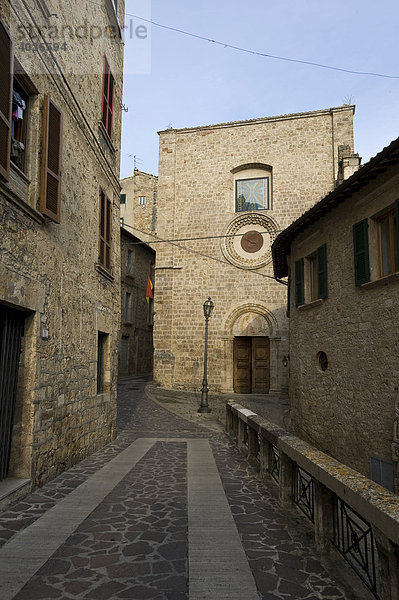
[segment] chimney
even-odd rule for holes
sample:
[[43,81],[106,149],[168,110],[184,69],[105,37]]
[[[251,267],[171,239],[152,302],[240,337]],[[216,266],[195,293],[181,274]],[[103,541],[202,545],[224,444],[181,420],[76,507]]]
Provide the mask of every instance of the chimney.
[[360,165],[361,159],[357,153],[352,153],[350,145],[342,145],[338,147],[338,178],[337,185],[340,185],[343,181],[347,179],[352,175],[359,169]]

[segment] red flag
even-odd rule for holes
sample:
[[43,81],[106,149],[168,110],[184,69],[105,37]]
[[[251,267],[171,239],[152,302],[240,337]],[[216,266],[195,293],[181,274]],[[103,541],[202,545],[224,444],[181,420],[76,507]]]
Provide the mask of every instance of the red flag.
[[146,293],[146,297],[148,304],[150,297],[152,300],[153,296],[153,284],[151,281],[150,277],[148,275],[148,279]]

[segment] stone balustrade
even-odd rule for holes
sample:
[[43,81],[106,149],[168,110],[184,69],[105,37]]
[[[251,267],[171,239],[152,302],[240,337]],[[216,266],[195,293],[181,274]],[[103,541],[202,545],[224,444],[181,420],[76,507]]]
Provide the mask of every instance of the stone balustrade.
[[279,487],[279,498],[281,503],[295,503],[314,525],[315,543],[319,552],[328,552],[335,548],[340,552],[376,597],[382,600],[399,600],[399,497],[364,476],[273,423],[236,403],[230,399],[226,404],[226,430],[236,441],[239,448],[247,454],[248,459],[257,469],[262,478],[272,478]]

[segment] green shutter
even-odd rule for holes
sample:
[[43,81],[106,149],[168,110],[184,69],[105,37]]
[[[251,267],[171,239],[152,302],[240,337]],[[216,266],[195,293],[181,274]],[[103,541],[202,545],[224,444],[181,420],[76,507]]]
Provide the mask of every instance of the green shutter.
[[394,241],[395,261],[395,271],[399,271],[399,200],[398,198],[395,202],[394,225]]
[[318,298],[326,299],[328,295],[327,276],[327,251],[326,244],[317,249],[318,275]]
[[126,194],[120,194],[120,204],[126,204]]
[[295,262],[295,294],[296,306],[304,304],[304,260],[303,258]]
[[359,286],[370,281],[369,255],[368,234],[368,220],[364,219],[353,226],[354,259],[355,273],[355,284]]

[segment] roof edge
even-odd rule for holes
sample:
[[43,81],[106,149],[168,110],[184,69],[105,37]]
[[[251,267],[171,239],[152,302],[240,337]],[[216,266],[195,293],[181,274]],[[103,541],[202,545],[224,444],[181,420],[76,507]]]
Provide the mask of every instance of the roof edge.
[[342,106],[323,109],[312,111],[308,111],[296,113],[291,113],[280,115],[265,117],[260,117],[252,119],[218,123],[184,128],[171,128],[158,131],[158,135],[169,133],[186,133],[204,130],[224,128],[236,126],[251,125],[259,123],[270,122],[282,120],[291,120],[299,118],[307,118],[324,114],[331,114],[331,112],[343,112],[351,109],[355,113],[356,105],[342,105]]
[[382,170],[384,170],[394,162],[399,162],[399,136],[366,163],[359,168],[360,169],[320,200],[301,216],[292,223],[277,236],[272,245],[272,250],[274,273],[276,278],[286,277],[288,273],[288,267],[286,258],[290,251],[291,245],[297,236],[308,227],[323,217],[325,213],[350,197],[363,186],[365,185]]

